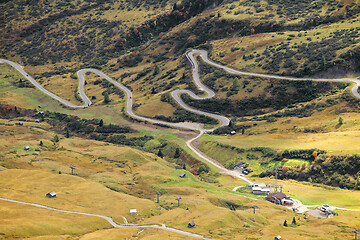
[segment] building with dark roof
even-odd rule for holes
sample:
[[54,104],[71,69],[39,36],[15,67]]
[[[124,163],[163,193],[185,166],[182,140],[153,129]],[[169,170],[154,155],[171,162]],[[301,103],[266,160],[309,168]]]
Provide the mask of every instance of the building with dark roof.
[[285,195],[285,194],[281,192],[277,192],[275,193],[269,194],[266,198],[266,200],[279,205],[290,206],[294,204],[294,200],[290,198],[291,197]]

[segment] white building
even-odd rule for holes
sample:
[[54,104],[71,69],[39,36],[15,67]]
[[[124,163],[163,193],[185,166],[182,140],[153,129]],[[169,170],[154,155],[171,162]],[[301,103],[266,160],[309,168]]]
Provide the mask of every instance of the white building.
[[252,185],[251,192],[254,194],[262,194],[266,195],[270,193],[271,187],[270,185],[266,185],[265,183],[255,183]]

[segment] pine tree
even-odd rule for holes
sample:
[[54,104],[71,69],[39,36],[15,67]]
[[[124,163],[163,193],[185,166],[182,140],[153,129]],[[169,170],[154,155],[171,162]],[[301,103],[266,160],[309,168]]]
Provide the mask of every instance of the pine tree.
[[343,118],[340,116],[338,120],[338,124],[339,126],[343,125]]
[[55,143],[59,142],[59,137],[56,135],[55,135],[52,141]]
[[183,167],[184,170],[186,170],[186,164],[184,164]]
[[180,156],[180,152],[179,148],[176,148],[174,156],[174,158],[179,158]]
[[43,141],[41,140],[39,144],[41,146],[43,146]]
[[161,150],[160,148],[157,155],[162,158],[163,158],[164,155],[163,154]]
[[70,136],[70,134],[68,128],[66,130],[66,138],[69,138]]
[[154,76],[158,74],[159,74],[160,70],[159,66],[157,65],[156,64],[153,72],[153,74]]
[[243,136],[245,132],[245,128],[242,128],[242,134]]
[[292,224],[292,225],[296,225],[296,221],[295,217],[293,217]]
[[106,91],[104,94],[104,103],[107,104],[110,102],[109,95]]
[[283,226],[287,227],[288,225],[287,226],[287,221],[285,220],[283,224]]
[[102,127],[103,125],[103,120],[101,119],[99,123],[99,127]]

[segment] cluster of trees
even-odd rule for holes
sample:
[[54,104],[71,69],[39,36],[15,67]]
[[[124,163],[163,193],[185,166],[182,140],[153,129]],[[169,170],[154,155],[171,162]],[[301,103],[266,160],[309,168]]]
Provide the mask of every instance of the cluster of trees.
[[[343,7],[342,3],[336,0],[322,1],[324,0],[300,0],[295,3],[293,1],[289,0],[267,0],[268,4],[273,5],[277,5],[276,13],[280,16],[286,16],[291,18],[289,19],[296,19],[300,17],[304,17],[308,15],[311,11],[312,12],[319,10],[325,6],[325,4],[329,5],[330,6],[336,6],[338,10],[339,9]],[[334,8],[332,11],[335,10]]]
[[96,140],[110,142],[116,144],[121,144],[126,145],[143,147],[147,141],[148,141],[154,138],[150,136],[132,137],[129,138],[124,134],[137,132],[134,130],[127,126],[121,126],[113,124],[104,124],[103,120],[95,119],[80,119],[79,117],[55,112],[47,112],[43,115],[43,119],[53,126],[55,130],[62,133],[65,132],[66,136],[75,135],[86,137]]
[[183,101],[189,105],[197,109],[204,109],[205,111],[214,112],[236,116],[245,116],[264,113],[262,109],[269,108],[276,109],[276,110],[284,108],[300,102],[306,102],[315,99],[322,93],[330,90],[332,86],[330,83],[326,82],[295,81],[288,81],[282,80],[279,82],[274,81],[268,88],[272,96],[268,97],[264,94],[261,94],[257,97],[237,100],[225,99],[217,99],[195,100],[186,95],[182,95]]
[[182,22],[200,13],[211,6],[220,4],[222,0],[197,0],[189,1],[191,0],[186,0],[181,2],[181,4],[175,4],[172,11],[159,15],[154,19],[149,20],[137,28],[131,28],[125,38],[126,40],[121,39],[116,46],[121,49],[124,49],[130,47],[138,46],[146,42],[154,37],[162,33],[167,31]]
[[[302,166],[290,167],[284,167],[278,169],[278,175],[279,179],[293,179],[302,181],[306,181],[315,183],[319,183],[343,188],[352,189],[360,189],[360,156],[355,154],[346,156],[338,156],[332,155],[320,154],[316,157],[316,160],[312,161],[309,165],[303,164]],[[275,170],[268,170],[263,172],[258,176],[262,177],[271,176],[275,174]]]
[[177,108],[174,112],[172,116],[167,117],[162,115],[156,115],[155,118],[161,120],[169,122],[182,122],[186,120],[196,122],[208,124],[216,124],[218,123],[217,120],[207,116],[202,115],[189,112],[182,108]]
[[24,111],[23,109],[18,108],[15,106],[13,106],[5,104],[0,104],[0,114],[1,118],[7,119],[15,117],[30,115],[32,115],[36,112],[33,110]]
[[[312,75],[317,72],[324,71],[335,66],[342,66],[344,69],[346,63],[342,57],[338,58],[337,51],[344,49],[360,42],[359,38],[360,36],[359,32],[360,28],[355,28],[351,29],[347,29],[333,32],[329,37],[316,41],[309,37],[307,43],[296,44],[290,47],[290,42],[284,42],[268,47],[260,54],[256,55],[256,62],[260,62],[264,59],[272,59],[269,61],[266,60],[262,67],[263,69],[267,70],[271,73],[277,72],[284,68],[283,74],[288,75],[292,75],[300,77]],[[300,66],[299,62],[306,62]],[[249,59],[248,55],[245,59]]]

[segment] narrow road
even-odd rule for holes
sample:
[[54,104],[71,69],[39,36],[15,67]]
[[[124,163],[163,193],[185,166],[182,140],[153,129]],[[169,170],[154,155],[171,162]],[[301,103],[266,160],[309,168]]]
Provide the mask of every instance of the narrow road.
[[231,68],[222,65],[214,62],[208,59],[208,52],[205,50],[190,50],[189,52],[193,54],[199,54],[202,59],[207,63],[218,68],[220,68],[230,73],[238,75],[243,75],[261,77],[266,78],[279,79],[295,81],[309,81],[330,82],[344,82],[355,83],[355,84],[352,89],[352,93],[355,97],[360,99],[360,95],[358,91],[358,87],[360,86],[360,80],[349,78],[301,78],[291,77],[281,76],[269,74],[263,74],[247,72],[235,70]]
[[215,160],[209,157],[202,152],[198,149],[194,147],[192,143],[198,139],[203,135],[204,131],[200,131],[200,134],[193,138],[187,141],[186,144],[190,150],[194,152],[197,155],[204,160],[208,162],[214,166],[219,170],[219,172],[223,174],[232,176],[232,177],[240,179],[247,182],[247,183],[252,184],[252,182],[241,174],[239,171],[235,170],[231,170],[227,169],[218,162]]
[[58,209],[38,204],[19,201],[0,197],[0,200],[16,203],[26,205],[42,208],[49,210],[56,211],[64,213],[68,213],[82,215],[88,216],[99,217],[109,222],[113,227],[118,228],[127,228],[131,227],[148,228],[154,228],[169,231],[187,236],[201,239],[210,240],[214,240],[216,239],[212,239],[201,236],[201,235],[188,232],[180,230],[174,228],[170,228],[163,225],[164,226],[152,225],[143,225],[131,224],[127,224],[127,220],[123,216],[125,224],[123,225],[118,224],[114,222],[111,218],[106,216],[95,214],[87,213],[72,211]]

